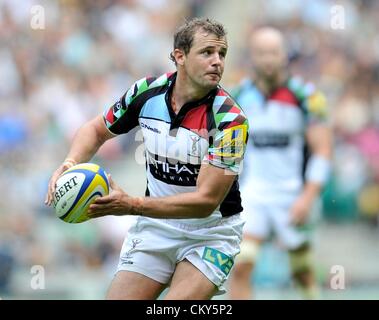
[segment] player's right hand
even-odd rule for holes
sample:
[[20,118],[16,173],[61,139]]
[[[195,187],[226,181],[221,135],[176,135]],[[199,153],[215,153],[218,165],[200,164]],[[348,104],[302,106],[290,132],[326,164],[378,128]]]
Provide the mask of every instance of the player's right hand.
[[61,165],[57,170],[55,170],[51,177],[49,181],[48,188],[45,200],[45,205],[46,205],[50,206],[53,200],[54,195],[56,187],[56,183],[61,174],[70,168],[75,164],[72,162],[64,161]]
[[301,195],[293,204],[290,210],[290,223],[296,226],[300,226],[306,224],[308,220],[310,211],[311,211],[312,202],[309,197],[305,196],[306,195]]

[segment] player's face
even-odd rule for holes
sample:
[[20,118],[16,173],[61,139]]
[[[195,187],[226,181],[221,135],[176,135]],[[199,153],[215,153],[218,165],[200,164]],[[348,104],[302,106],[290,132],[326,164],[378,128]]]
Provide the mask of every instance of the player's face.
[[199,30],[195,35],[192,46],[188,54],[186,55],[185,60],[184,67],[189,78],[195,85],[204,89],[211,89],[217,86],[222,77],[224,69],[224,64],[227,51],[227,43],[225,38],[218,38],[216,35]]
[[264,42],[259,39],[255,41],[251,44],[251,56],[253,64],[254,69],[258,77],[262,77],[268,79],[275,78],[282,70],[286,64],[286,56],[285,51],[282,45],[276,41],[268,41]]

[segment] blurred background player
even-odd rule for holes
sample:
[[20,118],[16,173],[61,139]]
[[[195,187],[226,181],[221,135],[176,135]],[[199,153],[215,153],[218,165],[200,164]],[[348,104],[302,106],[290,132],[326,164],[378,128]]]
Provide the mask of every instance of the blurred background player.
[[331,133],[326,121],[326,102],[324,96],[311,84],[303,82],[300,78],[291,76],[288,70],[288,59],[283,36],[276,28],[264,27],[253,32],[249,41],[253,66],[251,78],[243,81],[233,95],[244,110],[250,120],[250,139],[247,151],[241,190],[246,221],[241,251],[237,258],[230,284],[230,297],[234,299],[252,299],[252,291],[250,277],[256,261],[259,247],[273,232],[277,237],[281,246],[288,250],[292,277],[300,288],[304,298],[318,298],[313,265],[309,230],[310,214],[322,188],[329,176],[332,147]]

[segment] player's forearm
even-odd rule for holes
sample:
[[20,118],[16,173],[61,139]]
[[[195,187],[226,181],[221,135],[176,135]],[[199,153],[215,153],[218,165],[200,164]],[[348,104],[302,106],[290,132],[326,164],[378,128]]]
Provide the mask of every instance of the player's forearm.
[[105,135],[98,129],[93,120],[93,121],[87,123],[80,128],[75,135],[69,152],[66,158],[71,159],[78,163],[84,162],[88,162],[94,155],[100,147],[109,137]]
[[155,218],[204,218],[208,216],[217,208],[218,204],[217,200],[199,192],[195,192],[191,193],[184,193],[173,196],[157,198],[149,197],[140,198],[136,205],[136,213],[139,215]]
[[319,195],[321,191],[322,187],[323,186],[319,183],[309,181],[305,183],[302,194],[303,197],[305,197],[307,198],[309,203],[313,203],[313,202]]
[[164,197],[131,197],[126,193],[109,177],[110,185],[112,192],[107,196],[97,198],[89,207],[88,214],[90,218],[96,218],[107,215],[138,215],[155,218],[180,219],[204,218],[210,215],[218,206],[223,200],[228,193],[236,177],[232,174],[224,175],[224,169],[218,168],[208,164],[203,163],[198,176],[196,191],[187,193],[179,193],[175,195]]

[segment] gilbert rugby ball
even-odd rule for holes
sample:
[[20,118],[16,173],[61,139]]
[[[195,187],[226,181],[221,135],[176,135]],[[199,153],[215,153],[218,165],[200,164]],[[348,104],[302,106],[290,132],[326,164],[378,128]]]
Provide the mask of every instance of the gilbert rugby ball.
[[109,194],[109,183],[106,172],[97,164],[89,163],[82,163],[72,167],[64,172],[57,181],[56,187],[56,191],[54,195],[53,205],[55,209],[56,216],[67,223],[80,223],[90,219],[87,215],[87,211],[91,203],[98,197],[104,196]]

